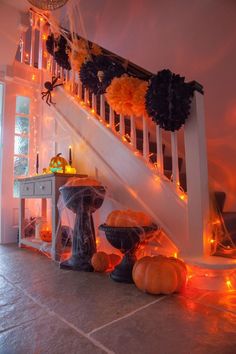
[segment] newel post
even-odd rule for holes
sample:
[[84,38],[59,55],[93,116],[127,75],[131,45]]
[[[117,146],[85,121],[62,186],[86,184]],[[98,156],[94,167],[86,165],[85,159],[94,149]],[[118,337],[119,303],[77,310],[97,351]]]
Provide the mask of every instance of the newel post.
[[210,235],[209,222],[209,197],[208,174],[207,154],[205,130],[204,105],[204,97],[202,92],[195,91],[192,101],[192,105],[190,115],[185,125],[185,149],[186,167],[187,183],[188,205],[188,244],[186,248],[183,252],[185,257],[199,257],[209,254],[210,250],[210,246],[209,239]]

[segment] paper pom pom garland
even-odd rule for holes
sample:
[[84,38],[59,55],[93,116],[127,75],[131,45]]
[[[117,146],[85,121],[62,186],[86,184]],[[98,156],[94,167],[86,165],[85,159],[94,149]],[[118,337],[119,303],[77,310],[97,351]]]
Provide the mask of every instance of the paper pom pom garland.
[[145,107],[145,94],[147,87],[147,82],[131,76],[124,75],[119,78],[114,78],[109,86],[106,91],[106,97],[108,103],[117,114],[128,115],[133,116],[131,115],[140,116],[146,114]]
[[70,58],[71,65],[74,70],[79,72],[81,68],[82,64],[83,64],[87,61],[92,59],[92,55],[96,56],[101,54],[102,52],[101,48],[97,45],[96,44],[92,44],[81,38],[79,39],[74,40],[71,51],[69,54]]
[[151,78],[146,95],[146,109],[148,114],[156,124],[160,125],[160,127],[168,131],[172,131],[179,130],[188,117],[190,111],[191,97],[193,94],[193,88],[191,85],[184,82],[185,78],[175,74],[168,70],[163,70]]
[[50,55],[54,56],[54,46],[55,42],[54,35],[52,34],[48,36],[46,42],[46,48],[48,52]]
[[68,47],[66,39],[62,36],[60,36],[56,39],[54,35],[52,34],[50,35],[49,35],[46,41],[46,46],[47,50],[54,58],[58,65],[67,70],[71,70],[71,65],[70,65],[68,53],[69,47]]
[[107,57],[100,55],[98,56],[93,56],[92,59],[82,64],[80,71],[80,78],[84,86],[90,89],[92,93],[97,94],[102,94],[104,93],[114,77],[119,77],[125,73],[125,69],[119,64],[113,62]]

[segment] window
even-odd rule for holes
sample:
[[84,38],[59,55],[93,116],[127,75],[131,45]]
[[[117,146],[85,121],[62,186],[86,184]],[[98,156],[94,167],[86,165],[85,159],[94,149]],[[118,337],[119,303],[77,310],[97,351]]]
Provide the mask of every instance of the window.
[[[26,176],[29,172],[29,149],[30,127],[30,116],[29,118],[30,110],[30,98],[22,96],[16,96],[16,108],[15,125],[14,148],[14,177]],[[14,184],[13,197],[19,197],[19,191],[18,184],[17,180],[14,180]]]

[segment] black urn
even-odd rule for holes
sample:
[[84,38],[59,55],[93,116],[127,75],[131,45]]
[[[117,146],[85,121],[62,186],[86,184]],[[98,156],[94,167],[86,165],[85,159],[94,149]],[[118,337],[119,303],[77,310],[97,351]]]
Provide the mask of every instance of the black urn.
[[68,186],[66,185],[59,188],[61,194],[66,207],[73,211],[76,215],[73,234],[72,245],[72,254],[69,259],[60,263],[60,268],[86,271],[93,271],[93,268],[91,264],[91,257],[96,251],[96,243],[93,219],[92,214],[99,208],[100,208],[103,202],[105,194],[105,188],[102,186]]
[[99,226],[100,230],[104,231],[107,239],[112,246],[120,250],[124,255],[124,256],[120,264],[117,265],[111,273],[110,275],[112,279],[118,282],[133,283],[132,274],[133,267],[136,260],[135,252],[141,241],[142,237],[145,237],[145,234],[149,232],[156,231],[157,227],[154,223],[149,226],[137,227],[112,227],[105,224]]

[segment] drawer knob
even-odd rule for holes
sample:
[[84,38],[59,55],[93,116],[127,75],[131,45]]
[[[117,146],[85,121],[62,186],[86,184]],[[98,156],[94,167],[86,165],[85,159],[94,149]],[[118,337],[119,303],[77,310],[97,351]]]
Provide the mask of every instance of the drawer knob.
[[29,191],[29,187],[27,185],[26,190],[27,191]]
[[40,188],[42,190],[46,189],[45,188],[45,186],[41,185]]

